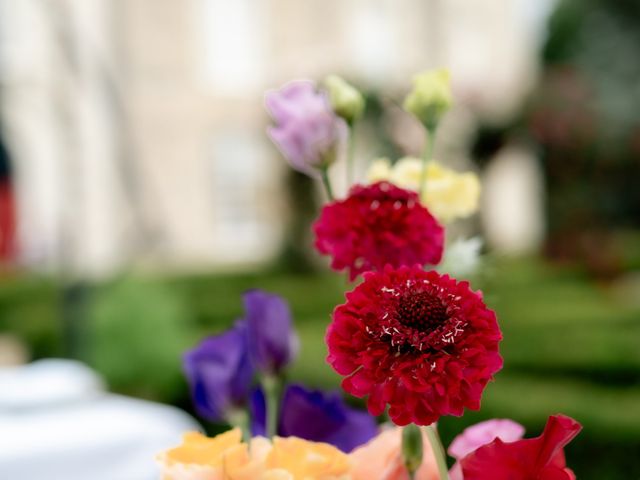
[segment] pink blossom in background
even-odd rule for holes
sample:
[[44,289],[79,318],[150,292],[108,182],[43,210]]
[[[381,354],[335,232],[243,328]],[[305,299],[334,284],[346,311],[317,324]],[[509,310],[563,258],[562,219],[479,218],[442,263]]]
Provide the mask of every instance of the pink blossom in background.
[[463,480],[462,472],[459,461],[467,455],[479,448],[491,442],[497,438],[507,443],[522,439],[525,432],[525,428],[516,422],[508,419],[493,419],[479,423],[467,428],[459,435],[454,438],[448,449],[448,454],[457,460],[456,464],[452,468],[450,472],[450,480]]

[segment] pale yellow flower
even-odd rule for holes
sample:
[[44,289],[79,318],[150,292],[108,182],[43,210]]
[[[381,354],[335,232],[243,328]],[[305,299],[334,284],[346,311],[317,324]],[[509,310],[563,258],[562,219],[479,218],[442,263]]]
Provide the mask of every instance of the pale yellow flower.
[[389,160],[385,158],[381,158],[375,160],[371,163],[367,172],[367,179],[370,183],[374,183],[380,181],[390,181],[391,176],[392,172],[392,168]]
[[475,173],[471,172],[459,173],[441,166],[441,165],[431,161],[427,167],[427,178],[423,193],[422,200],[433,214],[440,220],[445,223],[449,222],[457,218],[465,218],[476,212],[478,208],[481,188],[479,179]]
[[[416,191],[419,191],[420,182],[422,175],[422,163],[421,159],[410,157],[404,157],[396,162],[392,170],[390,181],[395,184],[404,188]],[[428,175],[430,171],[428,167],[426,174]]]
[[406,97],[403,105],[405,110],[416,116],[426,128],[431,130],[435,128],[444,114],[449,110],[453,102],[450,84],[450,75],[448,70],[444,69],[429,71],[419,74],[414,77],[414,88]]
[[[447,223],[458,218],[465,218],[476,212],[478,208],[481,188],[479,179],[475,173],[471,172],[460,173],[445,167],[435,161],[431,161],[427,164],[426,177],[421,200],[435,217],[443,223]],[[388,160],[377,160],[373,162],[367,174],[368,181],[373,182],[385,180],[403,188],[419,191],[420,183],[422,176],[422,159],[411,157],[405,157],[391,166]]]

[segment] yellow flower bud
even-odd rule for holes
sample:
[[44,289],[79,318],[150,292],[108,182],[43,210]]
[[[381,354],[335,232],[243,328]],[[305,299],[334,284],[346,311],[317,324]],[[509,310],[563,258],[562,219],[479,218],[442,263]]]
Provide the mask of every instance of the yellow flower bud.
[[452,94],[450,84],[450,76],[448,70],[444,69],[424,72],[414,77],[414,89],[406,96],[403,106],[406,111],[415,115],[428,130],[433,130],[438,124],[443,115],[449,110],[452,104]]
[[351,126],[362,114],[365,106],[365,100],[361,93],[354,87],[337,75],[331,75],[326,78],[324,83],[328,91],[331,105],[337,115],[341,117]]

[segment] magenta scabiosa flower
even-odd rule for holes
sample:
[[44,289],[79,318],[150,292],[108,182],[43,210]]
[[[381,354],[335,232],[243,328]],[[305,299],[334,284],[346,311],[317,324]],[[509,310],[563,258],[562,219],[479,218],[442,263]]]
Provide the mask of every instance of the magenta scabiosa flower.
[[368,396],[368,409],[374,415],[380,415],[389,404],[389,417],[398,425],[429,425],[444,415],[462,415],[464,408],[479,410],[481,395],[486,385],[503,365],[498,350],[498,344],[502,337],[494,312],[485,305],[480,294],[472,291],[467,282],[458,282],[448,276],[414,267],[387,268],[380,272],[369,272],[364,275],[364,281],[346,296],[346,303],[337,307],[327,333],[328,361],[338,373],[346,377],[342,383],[344,390],[358,397]]
[[380,270],[388,264],[394,267],[418,264],[422,265],[439,263],[442,257],[444,242],[444,229],[423,205],[418,201],[418,195],[414,192],[400,188],[388,182],[379,182],[369,186],[355,185],[346,199],[332,202],[324,206],[318,219],[313,226],[316,250],[332,258],[331,267],[335,270],[347,270],[352,280],[362,273],[373,270]]

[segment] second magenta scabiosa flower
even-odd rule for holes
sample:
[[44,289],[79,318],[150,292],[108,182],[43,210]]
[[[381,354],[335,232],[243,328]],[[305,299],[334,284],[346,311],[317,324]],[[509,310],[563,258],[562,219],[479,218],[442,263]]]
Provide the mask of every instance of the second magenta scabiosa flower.
[[329,351],[328,361],[339,374],[346,376],[341,385],[348,392],[359,397],[368,396],[368,409],[374,415],[380,415],[389,403],[389,416],[398,425],[410,424],[429,425],[443,415],[462,415],[464,408],[479,410],[482,391],[503,364],[497,348],[502,336],[494,312],[486,307],[479,293],[473,292],[467,282],[459,282],[447,276],[415,266],[398,268],[386,267],[383,271],[366,273],[363,282],[347,295],[347,302],[335,309],[326,337]]
[[348,270],[351,280],[360,274],[372,270],[380,270],[387,264],[395,267],[418,264],[422,265],[439,263],[443,254],[444,229],[419,201],[416,193],[398,187],[386,181],[367,186],[354,185],[346,199],[330,203],[325,206],[313,227],[316,239],[315,246],[319,252],[332,257],[331,267],[336,270]]
[[347,127],[344,121],[335,114],[325,93],[317,90],[313,82],[306,80],[296,80],[288,83],[279,89],[267,92],[265,99],[266,107],[276,124],[268,130],[269,135],[293,168],[307,174],[315,176],[319,171],[328,167],[335,159],[340,141],[346,136]]

